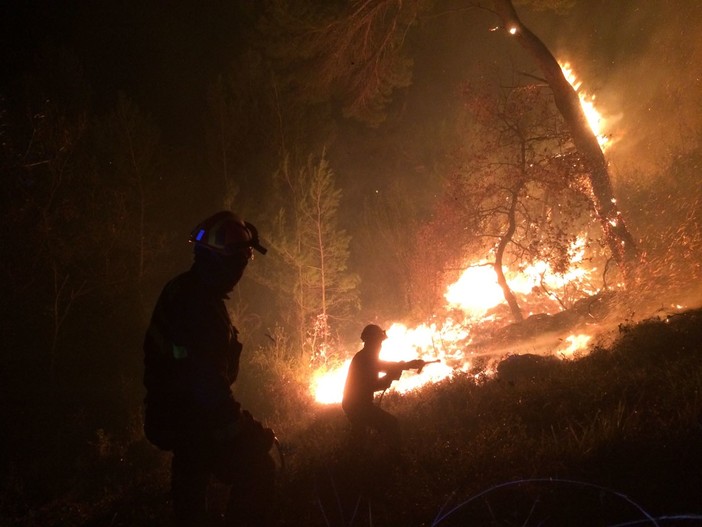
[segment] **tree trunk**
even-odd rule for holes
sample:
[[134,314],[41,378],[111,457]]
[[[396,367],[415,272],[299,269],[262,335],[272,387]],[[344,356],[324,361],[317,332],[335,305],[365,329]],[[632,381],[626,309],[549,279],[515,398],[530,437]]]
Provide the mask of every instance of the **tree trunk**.
[[497,278],[498,284],[503,291],[503,295],[510,309],[514,322],[520,322],[524,319],[517,300],[507,282],[503,269],[503,259],[505,250],[516,230],[516,209],[518,202],[519,193],[523,184],[518,184],[516,188],[511,191],[510,201],[510,207],[507,212],[508,220],[508,229],[501,237],[496,250],[494,268]]
[[565,77],[558,62],[541,40],[521,23],[511,0],[493,0],[496,11],[502,20],[505,27],[531,55],[537,63],[553,92],[556,106],[563,117],[571,132],[575,146],[589,175],[591,186],[591,198],[612,255],[624,273],[625,277],[631,276],[637,252],[635,243],[618,208],[613,193],[606,160],[595,135],[591,129],[581,106],[578,95]]

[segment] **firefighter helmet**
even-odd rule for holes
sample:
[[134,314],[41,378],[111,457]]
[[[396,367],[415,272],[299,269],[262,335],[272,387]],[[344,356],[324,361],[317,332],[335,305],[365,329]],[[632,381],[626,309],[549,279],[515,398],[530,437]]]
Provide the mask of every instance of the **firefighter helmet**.
[[386,331],[374,324],[366,325],[361,334],[361,340],[364,342],[381,342],[387,338]]
[[251,252],[252,248],[264,255],[268,250],[260,244],[257,229],[251,224],[246,222],[230,211],[221,211],[198,224],[192,232],[190,238],[190,242],[194,243],[196,247],[202,247],[223,255],[228,256],[243,250]]

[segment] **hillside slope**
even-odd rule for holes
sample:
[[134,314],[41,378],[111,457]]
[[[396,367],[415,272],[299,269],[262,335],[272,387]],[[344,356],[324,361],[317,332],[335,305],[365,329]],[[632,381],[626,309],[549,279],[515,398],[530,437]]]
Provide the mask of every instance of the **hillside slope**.
[[[702,482],[702,310],[691,310],[667,317],[620,326],[614,343],[573,361],[517,361],[492,378],[476,378],[462,374],[407,395],[387,394],[381,405],[400,418],[404,440],[401,453],[384,452],[372,434],[361,448],[349,449],[348,426],[338,406],[317,410],[315,418],[284,437],[285,470],[281,472],[278,504],[280,525],[414,526],[427,525],[570,525],[702,525],[699,491]],[[89,494],[68,491],[50,504],[22,515],[7,516],[0,523],[24,527],[44,525],[133,526],[170,525],[167,470],[168,456],[144,444],[130,450],[121,463],[102,463],[103,478],[84,474],[105,485]],[[213,508],[222,507],[226,488],[213,486]]]

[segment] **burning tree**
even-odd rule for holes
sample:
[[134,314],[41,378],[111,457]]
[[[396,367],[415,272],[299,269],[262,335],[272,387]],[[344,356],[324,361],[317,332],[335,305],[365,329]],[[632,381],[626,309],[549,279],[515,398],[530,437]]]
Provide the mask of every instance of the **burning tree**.
[[636,246],[620,212],[613,192],[607,162],[596,136],[588,121],[577,93],[566,77],[558,62],[544,43],[521,22],[511,0],[494,0],[495,10],[502,20],[504,28],[527,50],[537,63],[554,96],[555,103],[568,126],[575,146],[588,173],[591,198],[608,245],[613,256],[627,275],[632,271],[631,267],[636,253]]
[[[305,73],[300,80],[311,94],[330,94],[341,102],[346,115],[375,125],[385,117],[383,110],[394,90],[408,86],[413,63],[406,53],[405,45],[408,34],[420,17],[434,7],[432,2],[421,0],[406,2],[398,0],[354,0],[335,11],[327,6],[314,15],[306,14],[295,18],[290,11],[279,6],[274,17],[287,28],[286,37],[295,41]],[[613,191],[606,159],[583,111],[578,95],[566,78],[558,62],[544,43],[521,22],[511,0],[495,0],[488,3],[501,19],[504,27],[529,53],[536,62],[553,93],[556,105],[570,131],[572,139],[587,173],[588,193],[611,254],[627,276],[631,276],[637,251],[636,245],[620,211]],[[484,7],[483,2],[466,1],[465,10]],[[542,6],[556,6],[558,2],[542,3]]]
[[[473,118],[469,126],[472,132],[463,166],[447,178],[443,196],[437,205],[435,219],[422,233],[442,238],[443,256],[450,270],[466,266],[466,254],[478,255],[472,260],[492,267],[514,321],[522,321],[524,314],[523,309],[506,276],[506,270],[520,271],[540,265],[541,271],[540,289],[563,307],[596,288],[589,284],[569,282],[570,290],[554,291],[543,280],[546,270],[555,275],[563,276],[568,272],[576,249],[581,250],[585,244],[596,249],[598,245],[590,243],[587,228],[591,220],[589,202],[583,191],[584,177],[573,157],[570,135],[553,107],[552,99],[542,86],[530,85],[507,89],[502,96],[488,95],[471,88],[466,93],[469,111]],[[491,262],[483,259],[485,254],[491,254]]]

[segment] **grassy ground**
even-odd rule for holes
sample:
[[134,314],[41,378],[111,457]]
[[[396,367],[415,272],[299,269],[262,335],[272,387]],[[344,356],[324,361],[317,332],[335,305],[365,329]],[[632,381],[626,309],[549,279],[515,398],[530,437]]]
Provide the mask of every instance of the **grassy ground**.
[[[696,310],[619,328],[613,343],[575,361],[536,361],[519,358],[507,372],[483,380],[462,374],[406,396],[387,394],[382,406],[400,418],[404,443],[397,456],[385,452],[370,438],[364,446],[350,449],[347,423],[337,406],[310,411],[295,425],[282,425],[286,468],[280,474],[278,507],[281,525],[410,526],[435,525],[544,526],[702,525],[702,310]],[[111,471],[112,477],[99,479],[102,485],[87,498],[85,492],[66,493],[50,505],[12,517],[12,524],[25,527],[37,525],[150,526],[169,525],[167,456],[139,442],[116,461],[106,456],[102,470]],[[225,488],[213,487],[215,507],[223,498]]]

